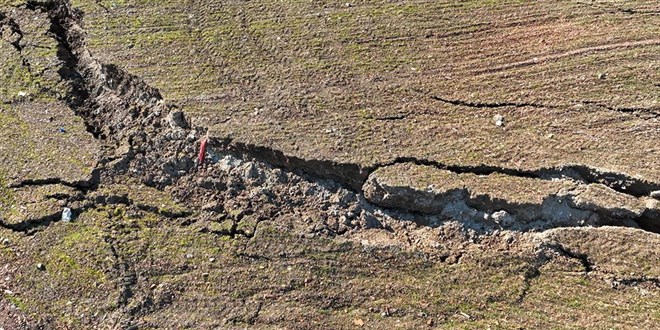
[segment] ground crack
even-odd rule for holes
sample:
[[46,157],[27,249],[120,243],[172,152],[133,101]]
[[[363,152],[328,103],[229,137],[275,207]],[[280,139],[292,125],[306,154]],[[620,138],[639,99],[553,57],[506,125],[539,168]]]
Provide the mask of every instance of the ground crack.
[[463,106],[477,108],[490,108],[513,107],[524,107],[547,108],[555,108],[558,106],[551,105],[547,105],[538,103],[526,102],[481,102],[477,101],[455,100],[445,98],[438,96],[431,96],[430,98],[434,100],[459,106]]

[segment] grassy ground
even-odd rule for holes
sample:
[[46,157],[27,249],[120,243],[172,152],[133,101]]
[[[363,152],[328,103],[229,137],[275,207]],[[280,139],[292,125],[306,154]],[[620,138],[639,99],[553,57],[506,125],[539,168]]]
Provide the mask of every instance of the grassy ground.
[[[287,153],[309,159],[328,159],[368,166],[387,162],[403,155],[457,165],[487,165],[526,169],[582,164],[658,181],[658,151],[654,144],[658,137],[658,54],[660,50],[658,6],[654,1],[536,2],[504,1],[409,1],[307,2],[221,2],[171,1],[157,3],[141,1],[100,1],[108,10],[94,2],[74,1],[87,12],[85,23],[91,49],[105,61],[119,64],[162,90],[165,97],[185,106],[220,137],[232,136],[234,140],[272,146]],[[498,114],[505,116],[505,129],[494,126],[493,117]]]
[[[153,153],[162,152],[175,160],[186,150],[160,150],[147,136],[159,128],[150,127],[120,148],[110,139],[95,139],[65,101],[74,95],[60,58],[66,57],[65,42],[56,38],[47,14],[27,7],[21,0],[0,2],[0,56],[0,201],[0,327],[45,329],[278,328],[309,329],[400,328],[404,329],[617,328],[656,329],[660,323],[660,235],[634,228],[559,228],[539,233],[499,230],[478,236],[449,219],[440,226],[422,226],[407,218],[376,225],[354,225],[344,232],[326,230],[350,211],[332,209],[352,196],[381,219],[401,213],[366,205],[359,192],[327,192],[323,181],[270,168],[277,184],[267,189],[265,183],[248,185],[254,173],[238,166],[230,171],[197,171],[164,190],[143,185],[141,171],[161,170],[137,166]],[[524,169],[579,163],[659,181],[658,164],[658,5],[651,1],[541,2],[501,1],[361,2],[347,3],[296,1],[101,1],[73,1],[83,12],[91,54],[140,75],[191,114],[194,122],[212,126],[215,135],[268,146],[303,158],[340,160],[367,166],[406,156],[459,165],[483,164]],[[534,199],[534,193],[519,188],[533,179],[495,175],[503,199]],[[441,181],[431,173],[408,171],[423,178],[413,181],[395,166],[380,169],[399,184],[422,188]],[[75,210],[73,222],[58,221],[65,205]],[[505,115],[505,128],[494,125],[495,114]],[[15,17],[23,35],[19,36],[6,17]],[[485,182],[469,173],[466,183]],[[480,192],[492,193],[494,188],[476,185]],[[122,162],[133,162],[118,176]],[[106,171],[93,179],[94,169]]]
[[[86,211],[73,223],[57,223],[27,240],[1,229],[1,236],[9,238],[0,257],[11,269],[10,281],[4,283],[6,299],[31,318],[48,322],[56,328],[121,327],[131,324],[143,328],[268,328],[277,327],[309,329],[318,327],[352,329],[363,323],[365,328],[538,328],[595,328],[612,327],[650,329],[659,323],[657,288],[641,281],[633,285],[614,286],[611,279],[641,274],[658,276],[657,235],[610,229],[575,231],[558,230],[551,235],[577,253],[588,253],[599,271],[586,274],[579,260],[562,257],[545,260],[537,255],[527,238],[519,237],[510,245],[497,235],[472,244],[446,239],[434,251],[418,252],[400,247],[323,238],[306,239],[284,229],[278,218],[263,225],[254,238],[230,238],[200,231],[197,226],[182,227],[172,220],[141,212],[132,214],[123,205]],[[604,251],[598,242],[607,242],[614,246],[625,244],[626,250]],[[392,235],[375,229],[366,236]],[[37,269],[37,263],[44,263],[44,270]]]

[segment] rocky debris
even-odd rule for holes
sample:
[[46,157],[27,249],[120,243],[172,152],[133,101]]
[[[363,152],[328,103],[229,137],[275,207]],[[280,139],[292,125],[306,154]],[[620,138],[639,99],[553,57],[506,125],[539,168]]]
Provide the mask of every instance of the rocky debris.
[[456,219],[478,228],[501,228],[517,230],[541,230],[561,226],[588,226],[611,225],[652,228],[645,219],[653,217],[659,209],[657,204],[647,197],[636,197],[618,192],[599,184],[588,184],[562,179],[544,180],[495,174],[481,176],[473,174],[461,174],[432,167],[409,164],[400,164],[389,167],[382,168],[372,173],[364,188],[365,196],[368,201],[379,206],[429,214],[438,215],[446,219]]

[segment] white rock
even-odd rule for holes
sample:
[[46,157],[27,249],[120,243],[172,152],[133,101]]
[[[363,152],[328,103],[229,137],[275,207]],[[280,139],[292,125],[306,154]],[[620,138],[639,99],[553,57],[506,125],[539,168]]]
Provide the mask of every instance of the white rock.
[[493,121],[494,121],[496,126],[500,127],[504,126],[504,122],[505,120],[503,116],[498,114],[493,117]]
[[62,215],[61,220],[64,222],[68,222],[72,221],[72,212],[70,208],[64,208],[62,212]]
[[660,199],[660,190],[656,190],[658,191],[654,191],[650,193],[650,197],[657,199]]

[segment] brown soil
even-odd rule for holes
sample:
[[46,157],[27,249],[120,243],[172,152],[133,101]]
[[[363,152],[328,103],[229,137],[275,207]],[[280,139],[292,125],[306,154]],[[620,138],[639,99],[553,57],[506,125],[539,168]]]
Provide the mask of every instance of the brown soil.
[[[376,328],[656,328],[660,321],[660,268],[658,138],[656,56],[657,4],[644,1],[588,4],[496,2],[335,3],[74,1],[49,0],[0,2],[1,51],[10,59],[4,63],[0,131],[0,153],[0,309],[0,327],[46,329],[256,328],[333,329]],[[196,161],[200,140],[210,138],[203,165]],[[73,221],[60,220],[63,208],[72,209]],[[504,115],[504,128],[492,122],[496,114]],[[606,63],[607,76],[597,74]]]

